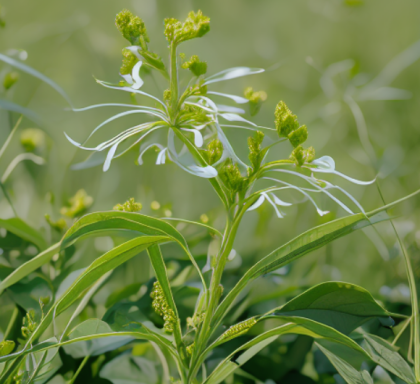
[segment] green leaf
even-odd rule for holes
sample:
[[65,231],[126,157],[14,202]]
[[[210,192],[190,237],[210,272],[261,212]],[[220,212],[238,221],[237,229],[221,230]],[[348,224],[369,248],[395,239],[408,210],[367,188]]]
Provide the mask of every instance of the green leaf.
[[394,324],[388,312],[376,302],[368,291],[358,286],[352,284],[339,282],[326,282],[313,287],[293,299],[277,310],[273,310],[275,315],[286,316],[297,316],[311,319],[330,326],[347,335],[370,319],[375,317],[379,317],[390,326]]
[[5,279],[0,282],[0,295],[5,289],[18,282],[25,277],[43,265],[50,261],[55,254],[59,252],[60,247],[60,243],[57,243],[39,254],[35,257],[20,266],[16,269],[9,275]]
[[62,248],[66,247],[72,244],[79,239],[97,235],[104,231],[117,230],[131,231],[138,233],[149,235],[163,236],[169,236],[171,241],[177,242],[183,249],[196,269],[205,288],[205,282],[200,270],[194,258],[189,251],[188,245],[182,234],[177,231],[173,226],[160,219],[155,218],[137,213],[117,211],[107,211],[103,212],[92,213],[84,216],[75,223],[66,233],[62,241]]
[[337,370],[338,372],[348,384],[373,384],[373,380],[370,375],[369,372],[365,371],[360,372],[351,365],[344,360],[332,353],[327,349],[318,344],[317,343],[318,348],[323,352]]
[[376,363],[394,374],[408,383],[417,383],[416,378],[411,368],[398,352],[398,349],[388,342],[377,336],[369,334],[363,335],[364,339],[362,345],[369,354],[372,360]]
[[[267,345],[276,340],[279,336],[287,334],[296,334],[309,336],[318,339],[330,341],[344,345],[368,357],[367,353],[354,341],[347,336],[326,325],[308,319],[293,317],[287,318],[288,323],[275,328],[257,336],[237,349],[218,365],[205,382],[205,384],[218,384],[230,375],[234,370],[238,368],[250,359]],[[244,350],[246,351],[233,360],[234,356]]]
[[335,220],[316,227],[307,231],[278,248],[262,259],[249,269],[230,292],[226,296],[216,310],[213,321],[213,327],[215,328],[229,309],[238,295],[248,283],[263,275],[286,265],[319,248],[337,239],[367,226],[389,219],[388,215],[383,211],[403,200],[420,192],[419,191],[391,204],[366,214],[361,213]]
[[[15,103],[2,99],[0,99],[0,108],[9,111],[18,113],[18,114],[26,116],[29,119],[35,123],[39,125],[42,125],[42,121],[39,115],[38,115],[33,111],[27,108],[21,106]],[[0,55],[0,60],[1,58],[1,53]]]
[[23,221],[22,219],[15,217],[16,218],[4,219],[0,219],[0,227],[3,228],[19,237],[35,245],[39,250],[43,250],[47,248],[47,244],[43,236],[36,230]]

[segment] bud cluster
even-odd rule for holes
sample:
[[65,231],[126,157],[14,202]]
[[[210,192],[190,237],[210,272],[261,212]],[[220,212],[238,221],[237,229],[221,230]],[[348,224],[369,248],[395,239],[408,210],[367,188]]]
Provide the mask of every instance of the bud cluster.
[[115,22],[116,26],[121,33],[123,37],[127,40],[133,45],[141,45],[142,49],[147,51],[147,44],[149,41],[149,39],[146,28],[142,19],[137,16],[134,16],[129,10],[125,9],[117,14]]
[[203,153],[208,164],[212,165],[221,159],[223,152],[223,146],[219,139],[214,139],[208,144],[207,149],[203,150],[202,153]]
[[189,61],[183,63],[182,66],[183,69],[189,69],[194,75],[198,77],[198,76],[206,74],[207,70],[207,63],[205,62],[200,61],[199,57],[197,55],[193,55],[190,59]]
[[258,322],[254,319],[256,318],[252,318],[232,326],[220,336],[220,341],[234,338],[244,334],[253,326]]
[[131,74],[134,66],[139,61],[137,57],[129,50],[127,49],[123,49],[122,51],[123,59],[122,64],[120,70],[120,74],[123,75]]
[[7,90],[11,88],[19,79],[19,74],[16,72],[8,72],[4,77],[3,82],[3,86],[5,90]]
[[242,176],[237,164],[233,164],[229,158],[220,170],[219,175],[225,185],[234,193],[241,191],[245,187],[247,179]]
[[92,205],[93,201],[92,197],[88,195],[84,189],[79,189],[73,197],[69,199],[69,207],[62,207],[60,211],[61,214],[68,217],[73,218],[81,214]]
[[163,318],[164,322],[164,328],[166,332],[171,333],[173,332],[176,321],[176,316],[174,312],[170,307],[165,297],[161,286],[157,280],[153,285],[153,290],[151,294],[151,298],[153,299],[152,306],[157,314]]
[[193,342],[193,343],[186,347],[187,354],[190,356],[192,356],[195,346],[195,342]]
[[142,208],[142,204],[140,203],[135,202],[135,198],[131,198],[122,204],[118,204],[113,207],[113,210],[117,210],[127,212],[139,212]]
[[263,159],[264,154],[261,150],[261,145],[264,138],[264,133],[260,131],[256,131],[255,137],[249,137],[248,140],[249,155],[249,159],[254,170],[254,171],[258,169]]
[[35,311],[33,310],[29,310],[26,315],[23,319],[23,326],[21,327],[22,335],[24,339],[28,339],[36,328],[37,328],[38,324],[35,320]]
[[259,111],[263,102],[267,99],[267,95],[266,92],[262,91],[258,91],[254,92],[252,87],[249,87],[245,89],[244,93],[245,99],[246,97],[249,101],[250,112],[251,116],[252,116],[256,115]]
[[173,42],[177,44],[195,38],[204,36],[210,29],[210,19],[202,14],[200,10],[196,13],[191,11],[188,16],[184,23],[182,23],[176,19],[170,18],[165,19],[165,35],[168,41],[172,43]]
[[186,104],[185,104],[182,110],[182,120],[186,122],[192,120],[196,123],[203,124],[210,123],[212,120],[211,116],[207,115],[206,111],[201,108],[194,105]]
[[276,105],[275,116],[275,123],[277,131],[280,137],[286,137],[294,148],[290,158],[295,161],[296,165],[301,166],[306,162],[311,162],[315,157],[315,151],[313,147],[305,149],[301,146],[308,138],[308,131],[306,125],[299,126],[299,123],[296,115],[294,115],[283,101],[281,101]]

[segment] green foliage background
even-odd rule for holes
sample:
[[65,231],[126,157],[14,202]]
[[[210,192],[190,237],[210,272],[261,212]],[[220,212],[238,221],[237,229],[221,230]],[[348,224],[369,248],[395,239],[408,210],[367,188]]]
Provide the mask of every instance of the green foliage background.
[[[0,31],[0,51],[19,48],[28,52],[26,63],[56,81],[68,94],[76,107],[105,102],[130,102],[129,97],[99,86],[92,77],[117,82],[122,50],[125,43],[113,24],[115,13],[126,7],[143,18],[148,29],[153,50],[161,54],[166,51],[162,20],[166,17],[184,18],[188,11],[200,9],[211,18],[211,32],[204,38],[186,43],[183,48],[187,56],[197,54],[208,63],[208,74],[239,65],[270,69],[265,73],[228,83],[229,93],[240,93],[249,85],[267,92],[268,97],[255,121],[264,126],[272,126],[274,107],[281,98],[310,130],[308,144],[316,148],[317,156],[328,155],[334,157],[339,171],[359,179],[367,180],[377,176],[386,200],[390,202],[419,189],[420,101],[420,42],[413,51],[419,59],[401,66],[397,76],[387,86],[407,90],[407,99],[398,101],[368,100],[359,102],[377,161],[373,164],[364,152],[354,116],[343,98],[350,79],[372,80],[399,54],[420,40],[420,3],[415,0],[367,0],[360,3],[340,0],[211,0],[176,0],[90,1],[11,0],[3,2],[2,16],[7,26]],[[146,214],[151,212],[150,203],[155,199],[172,211],[173,216],[196,220],[205,212],[217,228],[221,211],[217,197],[208,187],[208,182],[185,173],[175,165],[154,166],[155,155],[147,153],[144,166],[136,166],[137,150],[113,162],[109,171],[104,173],[97,167],[81,171],[70,170],[69,165],[84,159],[86,154],[76,150],[64,137],[63,130],[79,141],[84,141],[91,129],[113,113],[105,109],[76,113],[66,110],[69,106],[53,90],[36,79],[21,74],[20,80],[7,95],[10,99],[37,112],[43,121],[39,126],[24,118],[22,127],[40,127],[49,135],[48,143],[39,154],[49,160],[45,166],[20,165],[7,184],[20,216],[36,227],[49,228],[43,217],[46,212],[58,220],[60,206],[81,187],[95,199],[90,211],[107,210],[131,197],[142,203]],[[340,280],[360,285],[372,292],[375,297],[403,310],[409,301],[405,271],[390,223],[378,225],[380,236],[372,229],[357,232],[332,244],[293,264],[291,269],[260,280],[256,290],[280,290],[284,287],[310,285],[329,280]],[[237,272],[287,240],[323,221],[345,215],[332,201],[321,200],[323,207],[332,213],[321,219],[308,204],[296,205],[289,209],[285,219],[278,219],[268,206],[250,214],[240,228],[236,250],[242,259],[242,265],[231,266]],[[420,287],[420,235],[418,198],[405,203],[397,213],[403,215],[395,222],[408,247]],[[132,260],[120,268],[109,289],[132,283],[145,282],[152,275],[147,262]],[[368,211],[383,205],[375,186],[363,187],[343,182]],[[329,66],[349,59],[354,61],[351,69],[334,77],[335,89],[327,97],[319,81]],[[77,260],[72,269],[86,267],[93,258],[107,247],[106,238],[92,243],[91,256]],[[0,135],[3,141],[18,118],[0,109]],[[228,133],[242,158],[246,158],[246,133],[233,131]],[[145,77],[145,91],[160,95],[164,88],[149,77]],[[16,139],[0,165],[2,171],[20,149]],[[119,121],[105,129],[98,136],[97,142],[119,131],[122,125]],[[7,218],[13,214],[3,198],[0,202],[1,218]],[[104,303],[98,298],[96,313],[104,312]],[[216,90],[227,91],[223,82]],[[263,302],[257,312],[262,313],[266,307]],[[55,198],[51,205],[49,197],[52,193]],[[110,292],[102,292],[104,299]]]

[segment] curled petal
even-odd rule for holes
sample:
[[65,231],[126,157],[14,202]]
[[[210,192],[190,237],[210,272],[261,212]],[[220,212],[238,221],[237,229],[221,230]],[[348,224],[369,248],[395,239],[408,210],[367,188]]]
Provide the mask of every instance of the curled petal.
[[156,164],[156,165],[165,164],[167,148],[164,148],[164,149],[160,151],[157,157]]
[[203,137],[200,131],[195,129],[181,128],[181,130],[192,132],[194,135],[194,139],[195,145],[199,148],[201,148],[202,147],[204,142]]
[[250,207],[246,210],[249,211],[251,211],[256,209],[262,205],[265,199],[265,196],[262,194],[261,194],[257,201]]
[[142,61],[138,61],[134,66],[132,72],[132,76],[134,83],[132,86],[132,88],[136,90],[140,89],[144,82],[140,77],[140,70],[142,63]]
[[139,165],[142,165],[143,163],[143,162],[142,158],[145,152],[151,148],[156,147],[158,147],[162,152],[164,149],[164,148],[161,144],[157,143],[152,143],[141,149],[140,156],[139,154],[138,161]]
[[109,151],[105,160],[103,167],[103,171],[106,172],[110,167],[111,162],[114,156],[118,146],[119,142],[118,142],[112,146]]
[[290,206],[293,204],[285,202],[280,199],[275,195],[272,193],[271,195],[275,203],[280,206]]
[[219,96],[223,97],[228,98],[234,101],[238,104],[244,104],[249,102],[249,100],[243,97],[242,97],[235,95],[228,94],[216,92],[210,91],[208,91],[207,94],[210,94]]

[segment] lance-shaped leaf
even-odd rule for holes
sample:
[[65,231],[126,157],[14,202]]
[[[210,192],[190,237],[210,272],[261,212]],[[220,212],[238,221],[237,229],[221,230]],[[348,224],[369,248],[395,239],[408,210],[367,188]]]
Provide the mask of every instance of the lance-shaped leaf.
[[231,306],[238,295],[248,283],[265,274],[273,271],[288,264],[313,251],[339,238],[365,227],[385,220],[389,220],[386,210],[403,201],[418,194],[420,190],[401,199],[366,214],[361,213],[338,219],[316,227],[307,231],[285,244],[278,248],[262,259],[249,269],[229,293],[218,307],[213,320],[213,330],[218,325],[225,314]]
[[394,322],[390,317],[390,313],[378,304],[367,290],[353,284],[338,282],[326,282],[313,287],[296,297],[280,308],[273,311],[275,315],[284,316],[297,316],[311,319],[330,326],[343,333],[348,334],[370,319],[378,316],[385,325],[392,326]]
[[47,244],[44,238],[37,230],[33,228],[21,219],[16,217],[8,219],[0,219],[0,228],[3,228],[21,238],[35,245],[39,250],[43,250],[47,248]]
[[[279,336],[287,334],[296,334],[309,336],[318,339],[335,342],[346,346],[368,357],[365,351],[354,341],[347,336],[326,325],[308,319],[300,318],[290,318],[291,322],[268,331],[254,338],[237,349],[227,358],[220,363],[215,369],[204,383],[207,384],[217,384],[221,382],[270,343],[274,342]],[[246,351],[237,357],[235,358],[240,351]]]
[[14,284],[18,282],[25,277],[43,265],[49,262],[53,256],[59,252],[60,244],[61,243],[57,243],[28,261],[17,268],[9,275],[5,279],[0,282],[0,295],[5,289]]
[[96,236],[105,231],[113,231],[122,230],[154,236],[168,236],[170,240],[178,243],[183,249],[196,269],[202,281],[204,286],[206,286],[200,270],[194,258],[190,252],[187,243],[181,233],[172,226],[163,220],[144,215],[137,213],[117,211],[107,211],[89,214],[84,216],[73,225],[66,233],[62,241],[62,248],[66,247],[72,244],[79,239],[91,236]]

